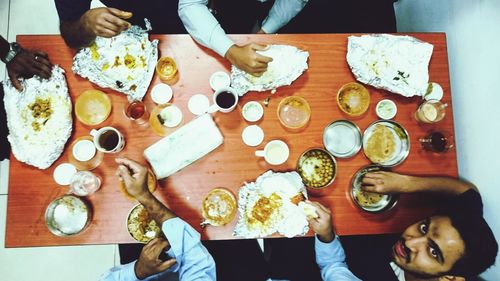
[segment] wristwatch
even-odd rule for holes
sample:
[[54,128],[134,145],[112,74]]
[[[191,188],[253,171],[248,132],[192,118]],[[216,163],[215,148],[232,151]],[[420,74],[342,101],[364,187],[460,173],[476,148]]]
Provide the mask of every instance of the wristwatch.
[[15,42],[13,42],[9,44],[10,48],[5,57],[5,58],[0,59],[6,64],[9,63],[21,50],[21,46]]

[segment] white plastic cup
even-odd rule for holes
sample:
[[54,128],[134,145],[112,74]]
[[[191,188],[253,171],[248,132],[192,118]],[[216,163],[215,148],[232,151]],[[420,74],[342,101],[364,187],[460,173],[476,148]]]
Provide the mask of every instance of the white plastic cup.
[[[229,113],[235,109],[238,102],[238,95],[235,90],[230,87],[224,87],[219,89],[215,92],[213,96],[213,100],[214,104],[209,107],[207,111],[209,113],[213,113],[217,111],[225,113]],[[229,98],[223,98],[224,96]]]
[[89,134],[93,137],[93,141],[96,148],[98,150],[105,153],[115,153],[119,152],[124,148],[125,144],[125,140],[123,135],[116,129],[112,127],[104,127],[97,130],[93,129]]
[[266,162],[272,165],[280,165],[286,162],[289,156],[290,151],[288,145],[284,142],[280,140],[274,140],[267,143],[263,150],[259,150],[254,153],[258,157],[264,157]]

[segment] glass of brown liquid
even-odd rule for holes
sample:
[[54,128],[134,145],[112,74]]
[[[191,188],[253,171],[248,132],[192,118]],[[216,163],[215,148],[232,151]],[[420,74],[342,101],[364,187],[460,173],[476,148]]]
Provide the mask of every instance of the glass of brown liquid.
[[434,152],[439,153],[443,153],[453,148],[454,146],[454,137],[450,134],[438,131],[431,131],[428,135],[424,137],[419,139],[422,146],[425,150]]
[[214,104],[208,108],[208,113],[212,113],[217,111],[225,113],[229,113],[235,109],[238,102],[238,95],[235,90],[229,87],[224,87],[217,90],[214,94],[213,98]]
[[140,125],[147,123],[149,118],[149,114],[148,113],[145,105],[142,101],[134,100],[129,102],[128,103],[125,108],[125,115],[131,120],[135,122]]
[[116,129],[112,127],[104,127],[98,130],[93,129],[90,134],[93,138],[94,146],[95,144],[96,149],[105,153],[116,153],[120,151],[124,148],[125,144],[125,140],[122,134]]

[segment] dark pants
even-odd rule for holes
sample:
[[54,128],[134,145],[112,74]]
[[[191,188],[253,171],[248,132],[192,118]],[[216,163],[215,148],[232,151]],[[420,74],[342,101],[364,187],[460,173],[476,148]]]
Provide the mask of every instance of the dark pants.
[[[314,244],[314,238],[295,238],[291,239],[283,238],[264,239],[265,247],[265,254],[260,249],[256,240],[251,239],[211,241],[204,241],[202,242],[215,260],[217,273],[217,280],[222,281],[263,281],[269,278],[282,279],[293,281],[302,281],[306,280],[310,281],[321,280],[320,273],[315,261]],[[138,257],[143,245],[139,244],[124,244],[119,246],[121,262],[123,264],[133,261]]]
[[3,83],[0,83],[0,161],[4,160],[9,158],[10,150],[10,144],[7,139],[8,131],[6,115],[4,103],[3,99],[4,99]]

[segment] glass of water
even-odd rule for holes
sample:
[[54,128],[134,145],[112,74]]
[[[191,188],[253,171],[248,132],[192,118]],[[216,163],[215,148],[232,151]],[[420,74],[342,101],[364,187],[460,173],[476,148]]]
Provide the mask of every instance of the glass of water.
[[101,182],[100,178],[91,172],[89,171],[80,171],[75,173],[71,179],[70,188],[70,193],[74,194],[78,196],[85,196],[90,195],[96,192],[100,188]]

